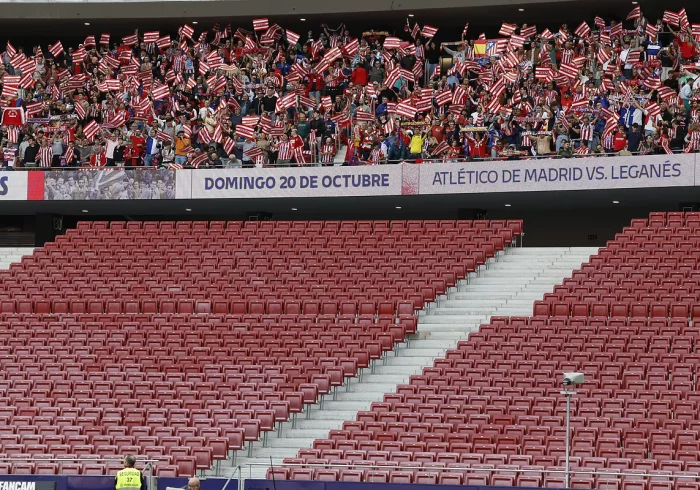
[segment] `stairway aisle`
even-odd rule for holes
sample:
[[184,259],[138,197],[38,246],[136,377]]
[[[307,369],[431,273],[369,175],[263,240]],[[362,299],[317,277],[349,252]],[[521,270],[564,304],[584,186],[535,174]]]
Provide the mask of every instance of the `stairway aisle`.
[[35,249],[32,247],[0,247],[0,270],[8,270],[11,264],[20,262],[23,256],[27,256],[32,255]]
[[[457,286],[433,303],[419,316],[418,331],[410,340],[388,355],[384,363],[380,361],[372,372],[365,370],[361,382],[355,379],[337,393],[337,400],[326,399],[321,410],[317,404],[311,408],[308,419],[305,414],[300,415],[295,428],[286,423],[280,436],[269,434],[267,447],[263,448],[258,441],[254,446],[251,459],[244,450],[237,456],[236,465],[240,465],[243,478],[264,478],[271,457],[276,465],[284,458],[296,457],[299,449],[310,448],[315,439],[328,437],[329,431],[342,428],[343,421],[354,420],[358,411],[368,411],[372,402],[382,401],[385,393],[395,392],[397,385],[408,383],[410,375],[422,373],[423,368],[432,366],[435,359],[444,357],[447,350],[456,347],[458,341],[467,339],[469,334],[478,330],[480,325],[488,322],[491,316],[531,316],[534,302],[553,289],[597,252],[598,248],[512,248],[506,253],[500,253],[498,259],[489,261],[488,267],[482,266],[478,274],[471,274],[468,280],[459,281]],[[261,466],[247,466],[250,462]]]

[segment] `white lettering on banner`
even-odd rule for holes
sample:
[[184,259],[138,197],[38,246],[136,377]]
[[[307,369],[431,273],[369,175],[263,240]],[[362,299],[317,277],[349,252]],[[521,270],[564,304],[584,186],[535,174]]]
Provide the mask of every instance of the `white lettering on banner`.
[[36,482],[9,481],[2,481],[0,484],[0,490],[36,490]]
[[2,172],[0,175],[0,200],[27,200],[28,178],[27,172]]
[[643,157],[589,158],[538,161],[532,160],[513,161],[430,164],[421,165],[419,194],[481,193],[611,189],[624,188],[673,187],[694,186],[696,182],[695,154],[680,154],[676,155],[659,155]]
[[[195,170],[188,172],[191,180],[191,199],[213,198],[267,198],[290,197],[334,197],[400,195],[402,185],[400,165],[390,166],[343,167],[331,168],[315,167],[311,168],[245,169],[211,170]],[[178,198],[185,198],[186,192],[180,187],[186,184],[187,177],[178,175],[188,171],[178,171],[177,192]]]

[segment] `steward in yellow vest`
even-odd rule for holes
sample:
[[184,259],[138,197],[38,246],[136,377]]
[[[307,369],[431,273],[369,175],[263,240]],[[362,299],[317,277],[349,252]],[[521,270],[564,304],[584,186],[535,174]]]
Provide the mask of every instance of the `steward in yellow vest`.
[[136,458],[133,456],[129,455],[124,458],[124,466],[126,467],[118,472],[115,478],[115,490],[146,490],[146,483],[141,471],[135,468]]

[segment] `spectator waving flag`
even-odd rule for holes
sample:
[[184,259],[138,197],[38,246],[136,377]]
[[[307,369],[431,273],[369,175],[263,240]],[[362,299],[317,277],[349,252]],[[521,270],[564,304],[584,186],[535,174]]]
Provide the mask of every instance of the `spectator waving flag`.
[[437,28],[428,25],[424,25],[424,26],[421,32],[423,37],[429,38],[433,38],[436,34],[438,30]]
[[269,27],[269,23],[267,18],[260,18],[258,19],[254,19],[253,22],[253,27],[255,31],[267,30]]
[[638,5],[627,15],[626,20],[631,20],[640,18],[642,14],[641,13],[641,7]]
[[504,22],[501,27],[499,31],[499,34],[507,37],[513,34],[517,29],[517,25],[513,24],[506,23]]
[[578,37],[585,39],[589,37],[591,33],[591,29],[585,21],[583,21],[577,28],[574,32]]
[[48,51],[56,58],[60,56],[60,55],[64,53],[64,50],[60,40],[53,45],[49,45]]

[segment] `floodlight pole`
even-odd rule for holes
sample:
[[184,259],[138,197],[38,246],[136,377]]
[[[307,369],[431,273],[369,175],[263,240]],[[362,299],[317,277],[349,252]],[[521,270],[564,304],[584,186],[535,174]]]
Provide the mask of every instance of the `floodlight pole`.
[[566,420],[565,465],[565,488],[569,488],[570,480],[570,464],[571,442],[570,424],[571,412],[571,397],[578,394],[574,391],[567,390],[566,387],[560,393],[566,397]]

